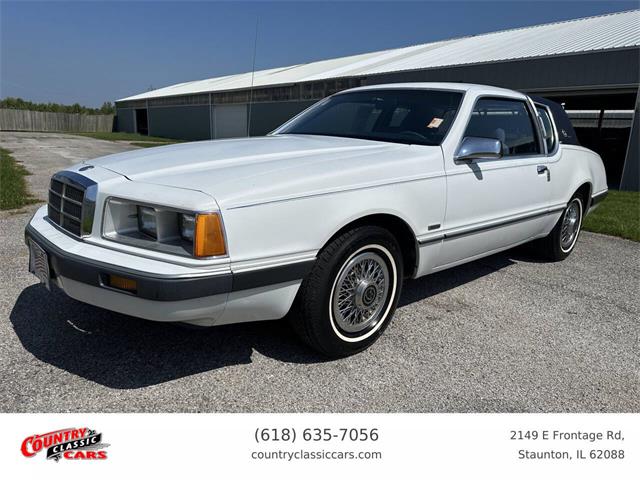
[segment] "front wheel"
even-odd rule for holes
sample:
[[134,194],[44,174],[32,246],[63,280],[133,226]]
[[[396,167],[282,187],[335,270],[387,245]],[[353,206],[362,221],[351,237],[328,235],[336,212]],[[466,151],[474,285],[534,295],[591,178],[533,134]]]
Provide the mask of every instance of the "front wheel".
[[312,270],[301,286],[294,311],[289,315],[291,324],[304,341],[317,350],[330,357],[343,357],[363,350],[375,342],[391,320],[397,305],[402,285],[403,271],[402,255],[397,241],[387,230],[374,226],[357,227],[337,237],[321,251]]
[[539,248],[541,254],[551,261],[559,261],[563,260],[569,256],[575,247],[581,229],[584,213],[584,199],[579,195],[574,195],[567,205],[560,218],[549,235],[540,241]]

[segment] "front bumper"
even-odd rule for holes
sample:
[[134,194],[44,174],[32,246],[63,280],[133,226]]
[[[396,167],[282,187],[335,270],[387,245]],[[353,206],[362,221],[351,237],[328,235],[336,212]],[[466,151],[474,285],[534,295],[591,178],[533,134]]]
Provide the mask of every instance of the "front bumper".
[[[298,262],[272,267],[234,273],[232,264],[220,267],[211,273],[198,268],[184,267],[108,249],[72,238],[54,227],[46,218],[46,207],[42,207],[34,216],[25,229],[25,240],[35,242],[47,253],[51,280],[72,298],[107,309],[130,315],[157,321],[179,321],[205,325],[242,322],[282,317],[287,313],[303,278],[313,265],[313,261]],[[117,275],[138,282],[135,293],[109,288],[107,279],[109,275]]]
[[65,251],[58,247],[30,225],[25,228],[25,239],[27,243],[29,239],[34,241],[47,253],[53,278],[61,277],[92,286],[114,290],[108,286],[107,276],[112,275],[117,275],[137,282],[137,293],[120,292],[129,295],[134,295],[139,298],[160,301],[177,301],[228,293],[232,291],[233,275],[229,273],[221,273],[211,276],[179,278],[168,276],[156,276],[121,266],[103,263],[89,258],[79,256]]

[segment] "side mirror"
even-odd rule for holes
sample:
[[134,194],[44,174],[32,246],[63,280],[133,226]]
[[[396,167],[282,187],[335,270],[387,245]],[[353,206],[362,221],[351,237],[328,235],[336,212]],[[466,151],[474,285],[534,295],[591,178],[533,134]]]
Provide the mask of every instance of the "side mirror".
[[502,157],[502,143],[500,140],[496,139],[477,137],[464,137],[454,157],[454,161],[467,162],[471,162],[476,159],[498,159]]

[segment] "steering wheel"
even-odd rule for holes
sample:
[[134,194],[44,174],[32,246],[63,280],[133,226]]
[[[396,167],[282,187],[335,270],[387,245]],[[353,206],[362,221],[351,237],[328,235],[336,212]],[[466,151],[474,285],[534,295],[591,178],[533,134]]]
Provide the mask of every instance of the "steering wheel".
[[420,139],[421,140],[428,140],[427,137],[417,132],[413,131],[403,131],[399,134],[403,136],[406,135],[416,137]]

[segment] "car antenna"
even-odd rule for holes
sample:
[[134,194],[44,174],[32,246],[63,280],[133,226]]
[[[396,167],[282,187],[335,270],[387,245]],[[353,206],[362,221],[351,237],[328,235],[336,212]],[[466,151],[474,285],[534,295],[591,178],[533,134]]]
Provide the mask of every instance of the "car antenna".
[[256,21],[254,42],[253,59],[252,63],[251,82],[249,94],[248,114],[247,125],[247,137],[250,137],[251,117],[252,110],[253,92],[254,83],[255,69],[256,58],[257,44],[258,32],[259,16],[256,16]]

